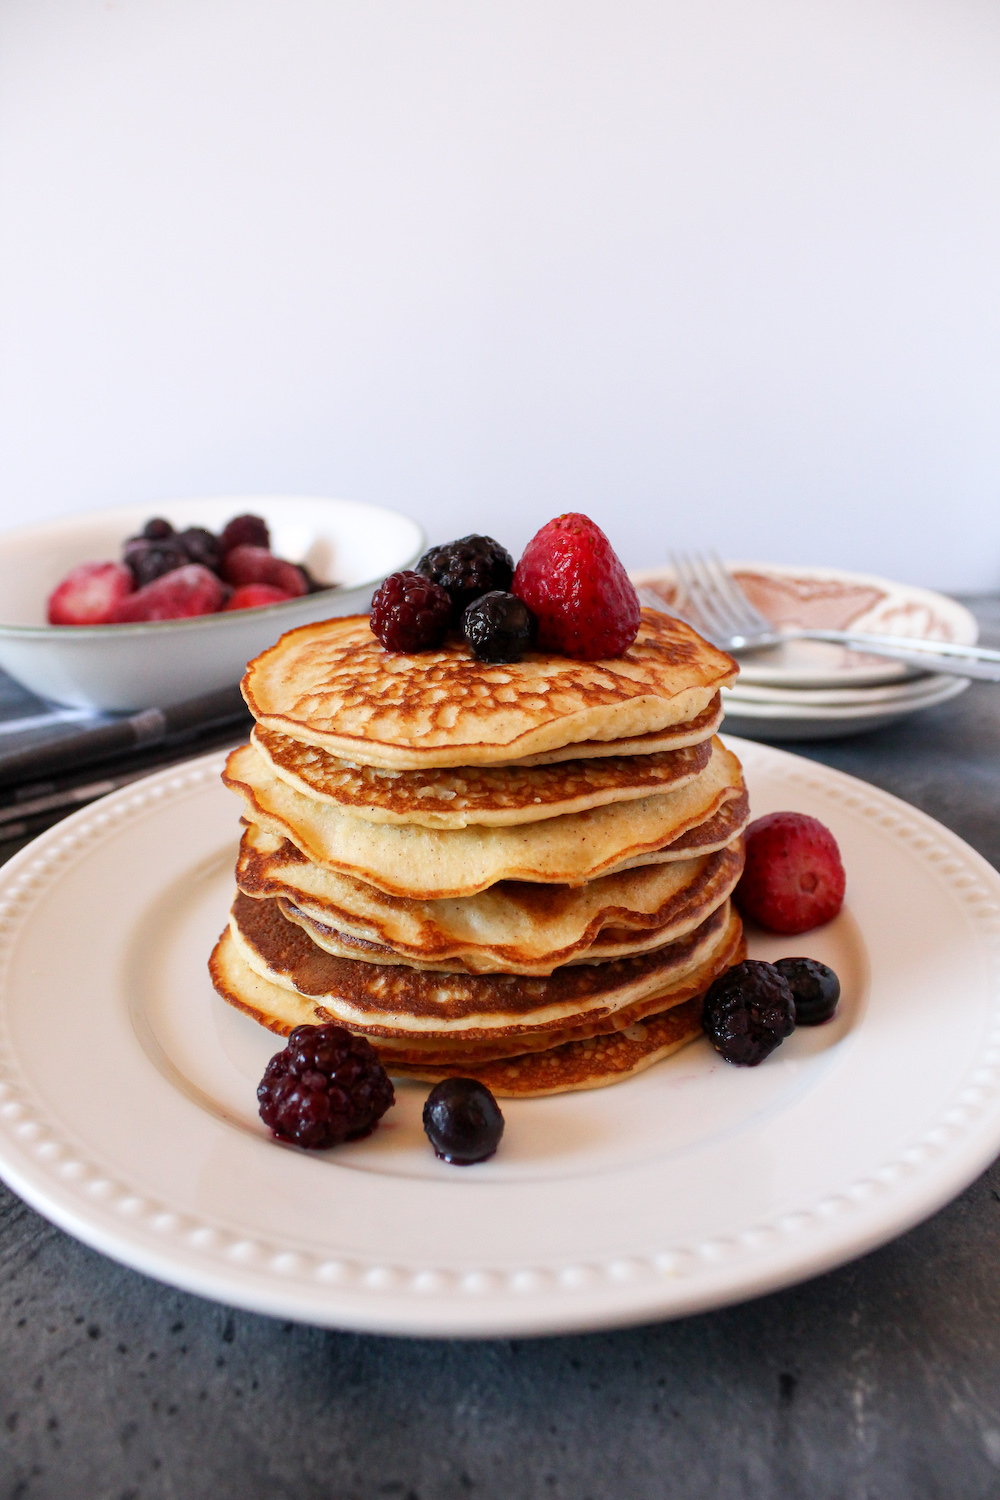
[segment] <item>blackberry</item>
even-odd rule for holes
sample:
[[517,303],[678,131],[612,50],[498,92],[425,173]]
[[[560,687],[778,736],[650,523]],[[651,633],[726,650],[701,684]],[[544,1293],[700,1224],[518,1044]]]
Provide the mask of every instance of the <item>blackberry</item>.
[[510,593],[496,590],[479,596],[465,611],[463,618],[464,633],[478,660],[495,663],[515,663],[533,646],[537,632],[537,623],[534,616],[522,600]]
[[816,960],[800,957],[792,957],[779,960],[773,965],[787,982],[793,995],[797,1025],[819,1025],[832,1018],[837,1008],[841,991],[839,979],[832,969]]
[[238,545],[252,545],[270,549],[270,533],[266,522],[260,517],[250,514],[244,514],[231,519],[224,528],[219,538],[221,549],[224,554]]
[[394,1101],[393,1086],[369,1041],[333,1024],[320,1026],[302,1025],[291,1032],[286,1048],[270,1060],[257,1091],[261,1118],[279,1138],[309,1149],[322,1149],[368,1135]]
[[429,549],[417,562],[417,571],[447,590],[454,604],[456,621],[473,600],[487,592],[496,590],[509,591],[513,579],[514,565],[510,554],[493,538],[472,534],[455,541]]
[[746,959],[719,976],[706,993],[703,1012],[703,1026],[712,1044],[725,1060],[736,1065],[755,1066],[765,1059],[795,1027],[796,1013],[793,993],[786,980],[772,964]]
[[141,536],[151,540],[161,540],[174,535],[174,528],[170,522],[162,518],[153,518],[144,525]]
[[217,573],[221,564],[223,553],[219,538],[209,530],[203,527],[193,526],[176,535],[176,539],[185,552],[189,561],[202,565]]
[[370,622],[372,631],[387,650],[395,652],[417,652],[440,645],[451,620],[452,602],[448,593],[440,586],[415,572],[406,570],[388,576],[373,596]]
[[138,587],[142,587],[164,575],[188,564],[191,560],[177,537],[172,535],[161,539],[153,539],[142,536],[129,538],[123,545],[122,560],[132,573]]
[[467,1165],[486,1159],[495,1153],[504,1129],[503,1117],[494,1097],[486,1086],[476,1080],[464,1078],[448,1078],[437,1084],[427,1098],[423,1112],[423,1126],[436,1155],[450,1164]]

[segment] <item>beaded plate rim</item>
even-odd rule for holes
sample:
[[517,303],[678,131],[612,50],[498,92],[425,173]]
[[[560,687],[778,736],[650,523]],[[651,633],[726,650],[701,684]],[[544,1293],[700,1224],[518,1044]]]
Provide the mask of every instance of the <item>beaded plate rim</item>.
[[240,1233],[211,1216],[179,1211],[141,1182],[120,1180],[75,1148],[38,1100],[13,1058],[6,1022],[7,973],[20,929],[57,875],[114,831],[168,801],[197,794],[217,780],[226,756],[217,752],[160,772],[104,798],[42,834],[0,869],[0,1177],[29,1204],[69,1233],[127,1265],[186,1290],[273,1315],[373,1332],[476,1337],[583,1330],[691,1313],[771,1291],[844,1263],[905,1231],[950,1200],[978,1175],[1000,1150],[1000,875],[954,833],[890,794],[842,773],[763,744],[731,741],[746,766],[779,761],[783,780],[878,823],[882,834],[903,844],[966,909],[989,961],[992,1025],[980,1052],[934,1121],[920,1136],[836,1193],[723,1238],[598,1260],[468,1268],[350,1260]]

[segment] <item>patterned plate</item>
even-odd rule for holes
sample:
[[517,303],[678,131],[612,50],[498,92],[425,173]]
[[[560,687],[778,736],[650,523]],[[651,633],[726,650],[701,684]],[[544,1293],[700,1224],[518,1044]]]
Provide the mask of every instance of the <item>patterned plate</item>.
[[[978,625],[971,613],[954,600],[933,591],[902,585],[874,576],[833,569],[731,561],[728,566],[752,603],[777,626],[845,629],[852,626],[865,631],[914,636],[972,644],[977,639]],[[794,688],[853,687],[899,681],[914,674],[909,667],[823,643],[800,641],[741,659],[741,682]],[[673,573],[668,567],[631,574],[635,582],[660,594],[669,609],[674,597]]]

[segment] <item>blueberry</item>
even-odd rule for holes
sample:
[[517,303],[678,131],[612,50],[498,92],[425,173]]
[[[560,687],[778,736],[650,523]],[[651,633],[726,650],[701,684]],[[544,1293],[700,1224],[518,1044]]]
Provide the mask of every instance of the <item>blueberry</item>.
[[802,957],[779,959],[774,966],[788,983],[794,998],[797,1025],[819,1025],[832,1018],[837,1008],[841,991],[839,978],[831,968],[815,960]]
[[504,1130],[503,1116],[490,1090],[478,1081],[465,1078],[448,1078],[439,1083],[432,1089],[423,1109],[424,1129],[437,1156],[448,1163],[460,1165],[472,1164],[492,1156],[496,1150]]
[[512,663],[520,660],[524,652],[531,649],[537,633],[537,623],[533,614],[517,596],[503,591],[492,591],[482,595],[466,608],[463,618],[463,632],[478,659],[493,663]]

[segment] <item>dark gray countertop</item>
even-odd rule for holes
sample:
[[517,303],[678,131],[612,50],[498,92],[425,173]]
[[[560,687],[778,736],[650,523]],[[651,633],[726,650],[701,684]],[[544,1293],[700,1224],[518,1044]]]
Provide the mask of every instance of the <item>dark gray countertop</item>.
[[[955,1500],[1000,1494],[1000,1166],[995,1165],[952,1205],[898,1241],[832,1274],[743,1306],[668,1324],[567,1339],[465,1343],[397,1340],[318,1331],[216,1306],[122,1268],[63,1235],[0,1186],[0,1500],[251,1500],[272,1496],[300,1500],[513,1500],[792,1497],[814,1500]],[[960,699],[880,733],[814,747],[807,753],[900,795],[940,819],[1000,867],[1000,687],[974,685]],[[1000,603],[979,600],[987,640],[1000,638]]]

